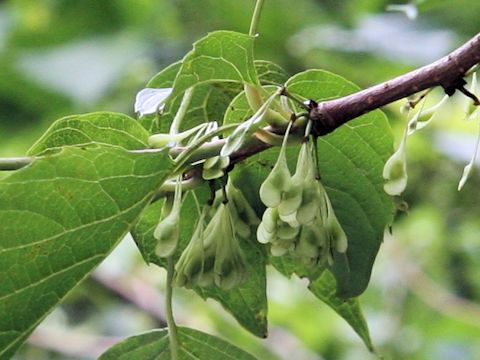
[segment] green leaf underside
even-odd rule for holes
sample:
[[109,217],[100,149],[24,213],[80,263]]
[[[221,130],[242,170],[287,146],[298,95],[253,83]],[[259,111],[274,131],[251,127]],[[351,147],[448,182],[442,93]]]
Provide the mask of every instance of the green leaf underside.
[[[256,360],[253,356],[249,354],[237,347],[217,337],[192,329],[183,327],[179,327],[178,332],[180,344],[179,360]],[[170,347],[167,329],[153,331],[130,337],[115,345],[100,356],[99,360],[170,360]]]
[[229,31],[217,31],[211,33],[194,43],[194,48],[186,55],[182,61],[182,65],[175,80],[173,97],[184,92],[187,88],[206,82],[217,82],[221,81],[247,83],[252,84],[258,84],[258,80],[255,69],[253,57],[253,53],[254,37],[240,33]]
[[345,301],[336,297],[336,281],[330,271],[324,271],[321,276],[313,281],[311,281],[308,288],[314,295],[325,303],[335,311],[346,321],[347,321],[364,342],[367,347],[370,351],[374,351],[373,345],[370,337],[367,323],[363,315],[358,298],[351,298]]
[[155,191],[163,182],[171,168],[168,156],[164,153],[135,154],[117,147],[97,147],[84,148],[68,147],[51,156],[40,158],[29,166],[13,173],[0,181],[0,221],[3,225],[0,230],[0,359],[8,359],[46,315],[84,278],[104,259],[124,236],[149,202]]
[[289,76],[287,72],[281,67],[277,64],[269,61],[261,60],[255,60],[254,64],[258,75],[259,82],[263,85],[282,85],[288,80]]
[[96,144],[100,145],[105,144],[119,146],[128,150],[142,149],[148,147],[148,141],[149,133],[134,119],[124,114],[107,112],[97,112],[88,114],[68,116],[55,121],[39,140],[34,144],[28,152],[31,155],[37,155],[42,154],[49,150],[59,150],[62,146],[73,145],[87,145]]
[[[203,298],[212,298],[218,301],[227,311],[233,315],[238,322],[254,335],[263,338],[267,336],[267,314],[265,252],[259,243],[253,238],[249,241],[244,241],[240,243],[247,259],[247,269],[249,276],[247,281],[231,290],[226,291],[213,286],[201,289],[197,288],[193,289]],[[153,232],[159,220],[159,215],[163,201],[159,201],[148,207],[137,224],[131,232],[145,260],[165,268],[167,262],[155,254],[156,241],[153,236]],[[195,204],[191,195],[187,195],[183,203],[180,218],[180,229],[181,233],[179,246],[173,258],[176,262],[191,239],[198,213]],[[207,186],[202,186],[195,191],[201,204],[205,204],[209,196],[209,190]]]

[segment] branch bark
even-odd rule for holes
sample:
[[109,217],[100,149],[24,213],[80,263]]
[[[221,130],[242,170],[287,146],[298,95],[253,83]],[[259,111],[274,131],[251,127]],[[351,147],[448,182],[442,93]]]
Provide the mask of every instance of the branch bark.
[[468,70],[480,62],[480,32],[478,34],[456,50],[435,62],[385,82],[347,96],[322,102],[310,111],[310,116],[316,125],[317,132],[321,135],[331,132],[343,124],[362,115],[398,100],[436,86],[442,86],[448,95],[453,95],[456,89],[463,92],[465,83],[463,79]]
[[[310,110],[310,117],[314,122],[314,129],[318,135],[324,135],[333,131],[345,123],[362,115],[398,100],[415,94],[423,90],[438,86],[442,86],[447,94],[452,95],[457,90],[469,94],[464,88],[465,82],[463,78],[468,70],[480,62],[480,32],[459,48],[446,56],[435,62],[385,82],[343,97],[322,102]],[[250,145],[232,156],[232,162],[236,162],[266,149],[271,146],[258,140],[253,140]],[[23,158],[0,158],[0,170],[15,170],[23,167],[34,161],[33,156]],[[224,143],[223,139],[206,144],[197,150],[197,154],[209,154],[213,156],[217,155]],[[172,155],[177,155],[185,149],[180,147],[171,150]],[[199,160],[194,152],[191,159]]]

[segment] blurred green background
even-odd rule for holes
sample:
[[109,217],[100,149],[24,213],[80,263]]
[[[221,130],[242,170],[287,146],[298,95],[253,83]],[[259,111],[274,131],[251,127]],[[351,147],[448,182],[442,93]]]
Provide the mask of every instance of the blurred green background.
[[[134,96],[154,74],[186,53],[193,42],[211,30],[226,29],[247,32],[254,0],[38,0],[12,0],[0,2],[0,156],[21,156],[55,119],[69,114],[103,110],[123,112],[132,115]],[[472,156],[478,127],[477,121],[465,122],[461,96],[456,95],[441,111],[431,126],[415,134],[409,141],[409,185],[404,197],[398,200],[399,213],[391,235],[387,235],[374,269],[371,285],[361,300],[379,354],[388,359],[480,359],[480,263],[479,178],[475,174],[460,193],[456,189],[464,166]],[[261,20],[256,51],[257,58],[276,61],[292,74],[308,68],[329,69],[365,87],[438,59],[477,33],[480,2],[467,0],[418,0],[419,17],[413,21],[400,12],[386,12],[386,6],[393,2],[381,0],[267,0]],[[157,268],[145,266],[132,240],[127,237],[110,257],[44,321],[17,355],[16,359],[92,359],[123,337],[164,325],[163,303],[164,271]],[[268,288],[269,298],[270,337],[266,340],[256,339],[243,330],[214,301],[203,302],[191,292],[177,291],[175,309],[179,323],[223,336],[263,360],[276,359],[375,359],[344,322],[306,290],[304,282],[298,279],[286,280],[270,269]],[[397,140],[401,137],[406,120],[396,103],[386,108]],[[434,102],[443,95],[434,91],[428,100]]]

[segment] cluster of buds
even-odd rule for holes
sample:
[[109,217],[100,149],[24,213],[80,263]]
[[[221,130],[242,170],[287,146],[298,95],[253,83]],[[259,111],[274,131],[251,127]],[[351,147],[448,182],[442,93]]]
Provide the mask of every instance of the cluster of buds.
[[326,191],[319,179],[317,166],[314,160],[314,149],[307,136],[301,147],[297,162],[295,174],[291,176],[287,163],[285,149],[290,125],[287,130],[281,150],[275,166],[260,188],[260,198],[267,207],[257,231],[257,238],[260,243],[271,243],[271,253],[275,256],[281,256],[290,251],[304,263],[309,266],[327,262],[331,265],[333,261],[333,250],[343,253],[347,251],[347,237],[336,217]]
[[197,286],[203,287],[215,284],[217,286],[225,290],[231,289],[243,282],[246,278],[247,274],[245,258],[239,241],[249,241],[253,227],[257,226],[260,222],[253,209],[240,191],[234,187],[229,180],[226,187],[217,191],[212,205],[205,207],[197,223],[192,237],[188,245],[183,252],[175,267],[175,285],[190,288]]

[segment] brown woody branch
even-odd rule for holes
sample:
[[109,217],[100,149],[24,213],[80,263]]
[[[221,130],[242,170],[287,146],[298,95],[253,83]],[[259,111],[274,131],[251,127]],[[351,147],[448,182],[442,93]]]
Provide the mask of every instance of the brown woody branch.
[[[312,108],[309,113],[310,117],[314,122],[314,128],[317,134],[322,135],[328,134],[345,123],[362,115],[398,100],[415,94],[423,90],[439,86],[443,88],[448,95],[453,95],[457,89],[471,98],[478,104],[478,99],[464,88],[465,82],[464,78],[467,71],[480,62],[480,33],[459,48],[446,56],[435,62],[385,82],[347,96],[322,102]],[[232,162],[237,162],[271,146],[258,140],[253,140],[251,144],[232,156]],[[28,165],[35,158],[29,157],[23,158],[0,158],[0,170],[14,170]],[[225,140],[218,140],[201,147],[196,153],[203,155],[211,153],[211,156],[217,155]],[[171,151],[174,156],[185,150],[183,148],[176,148]],[[193,153],[192,161],[199,160]]]
[[[441,86],[448,95],[453,95],[454,91],[459,90],[468,96],[468,91],[464,88],[465,82],[463,78],[468,70],[480,62],[480,33],[474,37],[455,51],[435,62],[380,84],[344,97],[322,102],[310,111],[310,118],[315,121],[317,132],[321,135],[331,132],[343,124],[364,114],[400,99],[404,98],[433,87]],[[477,104],[479,99],[474,99]]]

